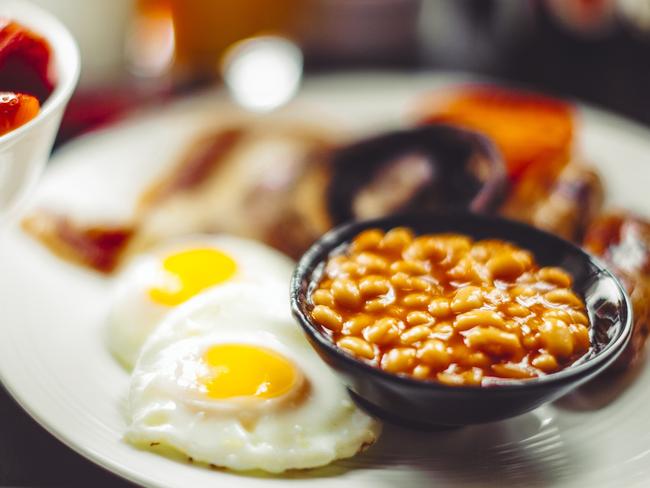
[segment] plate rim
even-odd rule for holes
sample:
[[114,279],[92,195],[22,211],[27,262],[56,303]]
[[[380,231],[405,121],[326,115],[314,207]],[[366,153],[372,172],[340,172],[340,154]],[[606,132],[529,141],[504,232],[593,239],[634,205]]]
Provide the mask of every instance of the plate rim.
[[[16,404],[47,432],[72,451],[115,476],[139,485],[163,488],[170,485],[158,482],[146,475],[74,440],[70,435],[61,431],[28,403],[24,399],[5,371],[0,368],[0,383]],[[346,81],[357,79],[356,83],[360,84],[362,79],[380,78],[385,81],[399,79],[404,83],[417,78],[417,83],[432,82],[434,90],[438,84],[450,84],[476,81],[496,84],[502,86],[538,91],[534,86],[510,82],[505,80],[462,72],[432,70],[414,73],[401,71],[367,71],[348,73],[331,73],[307,77],[301,91],[316,83],[327,83],[333,80]],[[216,92],[212,90],[190,94],[163,106],[150,108],[127,117],[115,123],[84,135],[66,144],[52,156],[46,168],[46,172],[59,165],[59,160],[65,160],[66,155],[122,129],[126,125],[137,125],[160,116],[160,112],[174,111],[195,98],[206,96],[214,96]],[[591,118],[597,122],[617,126],[634,138],[650,139],[650,127],[638,121],[610,111],[593,104],[584,102],[577,98],[564,98],[574,104],[581,119]],[[4,229],[0,229],[0,236],[4,239],[7,230],[14,227],[13,222],[5,222]],[[394,114],[402,118],[406,114]]]

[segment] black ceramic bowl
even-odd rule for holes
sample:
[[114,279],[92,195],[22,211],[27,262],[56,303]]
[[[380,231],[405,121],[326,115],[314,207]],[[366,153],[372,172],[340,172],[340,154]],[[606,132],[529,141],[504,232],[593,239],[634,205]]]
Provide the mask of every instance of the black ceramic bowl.
[[[600,373],[615,360],[624,348],[631,334],[631,305],[628,296],[617,279],[594,258],[576,246],[558,237],[523,224],[499,218],[467,213],[428,214],[403,215],[343,225],[330,231],[314,244],[300,260],[291,282],[291,301],[292,311],[316,351],[339,375],[359,404],[371,413],[394,423],[422,427],[458,426],[499,420],[521,414],[562,396]],[[397,226],[409,226],[417,233],[459,232],[477,239],[492,238],[507,240],[532,251],[541,266],[562,266],[574,276],[574,288],[585,300],[591,322],[592,350],[575,364],[565,369],[543,377],[521,380],[508,380],[491,386],[459,387],[418,380],[389,373],[360,361],[340,350],[310,318],[310,290],[318,283],[326,258],[366,228],[390,229]]]
[[[491,141],[479,133],[443,124],[433,124],[425,126],[385,132],[336,149],[330,154],[328,166],[332,172],[326,198],[329,214],[335,225],[352,220],[403,212],[436,209],[469,209],[473,211],[492,212],[499,206],[504,196],[507,183],[506,172],[501,156]],[[389,206],[379,214],[374,204],[370,213],[357,199],[364,190],[379,194],[371,198]],[[392,192],[385,192],[385,183],[377,184],[377,180],[390,181]],[[411,174],[411,178],[398,177]]]

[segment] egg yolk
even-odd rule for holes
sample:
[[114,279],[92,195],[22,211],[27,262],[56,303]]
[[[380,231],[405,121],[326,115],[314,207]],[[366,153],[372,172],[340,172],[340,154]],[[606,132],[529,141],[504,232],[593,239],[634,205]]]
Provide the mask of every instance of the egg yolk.
[[269,399],[281,396],[292,390],[298,382],[300,376],[293,363],[275,352],[267,349],[249,345],[239,344],[221,344],[210,347],[203,355],[203,361],[208,367],[208,374],[199,379],[200,384],[204,387],[207,396],[213,399],[229,399],[239,397],[246,397],[260,399]]
[[219,250],[207,249],[192,249],[169,255],[162,261],[162,266],[166,273],[166,282],[157,285],[149,290],[149,295],[152,300],[162,305],[173,306],[179,305],[207,288],[229,280],[235,273],[237,269],[236,262],[229,256]]

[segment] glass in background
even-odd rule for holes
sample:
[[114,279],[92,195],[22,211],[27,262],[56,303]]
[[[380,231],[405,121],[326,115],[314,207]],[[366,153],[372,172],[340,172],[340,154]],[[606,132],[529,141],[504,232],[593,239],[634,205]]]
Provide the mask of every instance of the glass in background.
[[124,43],[128,33],[133,12],[135,0],[29,0],[54,15],[69,29],[79,46],[81,57],[81,68],[79,88],[83,90],[99,86],[104,86],[120,82],[126,74],[126,58],[124,50]]
[[226,51],[237,42],[252,37],[267,35],[277,35],[289,38],[294,38],[307,0],[246,0],[226,1],[204,0],[169,0],[175,35],[175,47],[174,76],[183,79],[200,79],[218,76],[221,62]]

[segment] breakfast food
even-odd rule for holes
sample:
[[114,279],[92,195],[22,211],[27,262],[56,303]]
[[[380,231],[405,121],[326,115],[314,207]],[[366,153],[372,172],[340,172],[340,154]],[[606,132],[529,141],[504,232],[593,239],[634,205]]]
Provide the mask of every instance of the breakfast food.
[[497,240],[472,241],[469,237],[459,234],[434,234],[415,236],[411,229],[401,227],[384,232],[378,229],[365,230],[352,239],[346,249],[328,259],[321,279],[311,294],[311,318],[326,331],[337,346],[356,357],[385,371],[452,385],[484,385],[497,380],[530,378],[552,373],[569,366],[587,353],[591,346],[589,321],[583,301],[572,289],[572,276],[560,267],[539,267],[531,253],[508,242]]
[[280,221],[286,210],[288,191],[313,153],[325,150],[331,143],[329,134],[321,128],[285,120],[269,121],[245,121],[220,128],[193,141],[175,165],[143,191],[130,222],[82,222],[48,208],[36,208],[23,219],[23,228],[63,258],[104,273],[112,273],[126,259],[158,243],[186,234],[223,232],[268,243],[286,240]]
[[37,115],[40,109],[39,101],[30,95],[24,94],[18,94],[10,92],[0,92],[0,136],[13,130],[26,123]]
[[[119,269],[130,258],[174,237],[200,232],[225,232],[263,242],[296,259],[327,230],[345,221],[455,205],[502,215],[529,223],[580,244],[603,209],[605,189],[598,173],[574,151],[574,137],[577,131],[575,109],[570,103],[530,93],[494,86],[466,85],[440,89],[420,100],[417,127],[392,131],[348,143],[330,130],[295,121],[232,119],[193,141],[174,166],[159,173],[151,185],[143,188],[132,218],[119,221],[84,220],[47,206],[32,210],[22,221],[24,229],[65,259],[107,274]],[[485,133],[501,151],[506,164],[507,182],[488,164],[490,159],[468,138],[456,147],[451,138],[433,137],[442,122]],[[641,351],[645,336],[647,299],[635,299],[635,329],[639,334],[633,342]],[[646,297],[645,287],[639,287],[633,296]],[[640,355],[624,354],[618,365]],[[629,276],[613,267],[627,284],[631,283]]]
[[599,175],[593,168],[581,163],[570,162],[560,173],[550,188],[541,195],[537,192],[531,192],[521,191],[510,197],[500,212],[504,216],[523,221],[577,243],[581,242],[587,228],[602,210],[604,199],[604,188]]
[[275,473],[325,465],[337,459],[353,456],[374,442],[378,435],[378,424],[354,406],[344,387],[313,350],[291,319],[286,300],[278,300],[264,288],[246,284],[230,284],[205,293],[181,306],[160,325],[147,341],[133,373],[129,397],[129,424],[126,437],[129,442],[157,452],[178,451],[194,461],[235,470],[260,469]]
[[523,221],[569,238],[579,239],[588,223],[601,208],[603,197],[602,184],[594,170],[574,161],[573,138],[576,130],[573,107],[564,101],[532,93],[488,85],[468,85],[439,90],[421,100],[417,115],[421,123],[446,123],[477,131],[486,135],[496,144],[504,158],[511,186],[501,212],[505,216]]
[[54,86],[53,76],[50,65],[51,57],[51,49],[47,41],[42,37],[16,22],[9,19],[0,17],[0,91],[8,91],[20,93],[29,93],[38,99],[40,103],[44,102],[53,90]]
[[644,349],[650,330],[650,223],[637,216],[620,212],[606,214],[600,217],[588,228],[584,243],[586,249],[601,258],[614,273],[618,276],[625,287],[632,301],[633,311],[633,324],[632,337],[626,349],[613,366],[616,370],[626,370],[630,365],[637,364],[644,354]]
[[387,132],[337,147],[306,165],[291,191],[289,204],[280,223],[283,232],[275,235],[280,238],[270,243],[292,256],[299,256],[317,239],[330,228],[347,221],[375,218],[402,212],[460,208],[486,212],[496,211],[506,195],[506,180],[501,161],[489,142],[476,134],[444,126],[435,125]]
[[41,105],[52,91],[54,86],[49,68],[50,60],[50,48],[47,42],[41,37],[17,23],[5,18],[0,18],[0,136],[26,123],[37,115]]
[[79,264],[102,273],[109,273],[115,270],[120,263],[128,244],[136,231],[132,225],[97,224],[85,225],[77,222],[70,217],[44,208],[39,208],[28,215],[21,221],[24,231],[40,240],[52,253],[70,262]]
[[[546,97],[492,86],[462,86],[436,92],[425,99],[418,114],[419,120],[426,123],[446,122],[477,130],[490,136],[503,153],[510,174],[511,188],[500,213],[507,217],[523,221],[583,245],[588,250],[602,257],[624,284],[632,297],[634,312],[634,333],[627,349],[614,364],[613,370],[624,370],[641,358],[650,328],[650,272],[639,257],[648,253],[638,250],[649,248],[647,232],[639,231],[649,225],[637,216],[603,213],[605,189],[598,173],[578,155],[572,154],[573,135],[576,131],[573,110],[570,104]],[[628,257],[628,249],[637,249]]]
[[278,296],[281,301],[288,293],[288,284],[294,264],[283,255],[257,242],[226,235],[194,235],[155,248],[134,258],[116,278],[109,316],[108,342],[111,352],[129,369],[133,367],[142,345],[155,327],[169,311],[207,289],[229,283],[249,283],[263,285],[279,292]]
[[553,167],[559,171],[568,161],[572,147],[574,130],[573,108],[565,102],[536,94],[488,85],[468,85],[437,91],[420,100],[418,116],[424,123],[447,123],[464,127],[486,134],[495,142],[505,159],[510,177],[515,181],[525,177],[533,168],[545,168],[546,173]]

